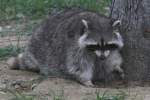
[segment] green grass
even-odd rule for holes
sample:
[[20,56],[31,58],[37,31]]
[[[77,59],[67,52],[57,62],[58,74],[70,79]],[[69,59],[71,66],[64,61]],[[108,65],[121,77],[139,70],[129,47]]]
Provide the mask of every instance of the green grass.
[[33,96],[26,96],[22,94],[17,93],[13,94],[16,96],[11,100],[35,100],[35,97]]
[[34,95],[30,95],[24,94],[14,90],[6,89],[2,89],[2,90],[11,94],[14,96],[11,100],[49,100],[48,96],[49,97],[52,97],[52,100],[66,100],[64,96],[64,94],[63,90],[61,91],[56,91],[58,92],[54,91],[48,95],[44,96]]
[[82,8],[96,11],[104,13],[105,11],[104,7],[108,6],[110,4],[111,0],[0,0],[0,20],[7,20],[12,19],[25,18],[27,16],[31,18],[38,18],[43,16],[51,12],[52,11],[65,9],[63,8]]
[[6,88],[0,88],[0,92],[1,91],[5,93],[8,93],[13,95],[13,98],[9,100],[36,100],[35,97],[36,96],[26,95],[21,93],[15,90],[13,90]]
[[[0,27],[4,28],[0,32],[0,36],[6,36],[10,34],[23,35],[29,35],[32,33],[33,29],[36,25],[38,20],[41,19],[50,13],[54,13],[58,11],[60,11],[67,8],[79,8],[88,9],[94,11],[100,12],[101,13],[105,13],[106,11],[105,7],[111,4],[111,0],[0,0]],[[7,25],[6,26],[8,25],[12,27],[9,29],[8,29],[3,26]]]
[[[0,0],[0,27],[4,28],[2,29],[4,30],[0,31],[0,36],[6,36],[10,34],[23,35],[29,35],[32,33],[33,29],[38,22],[36,23],[39,19],[41,19],[50,13],[54,13],[58,11],[60,11],[67,8],[79,8],[88,9],[94,11],[100,12],[101,13],[105,13],[106,11],[105,7],[111,4],[111,0]],[[6,26],[9,25],[12,27],[9,29],[2,27],[6,25]],[[34,20],[36,21],[33,21]]]
[[[39,97],[35,96],[28,96],[23,94],[17,93],[13,94],[15,97],[11,100],[35,100]],[[61,95],[54,95],[52,100],[65,100],[63,96]],[[41,100],[50,100],[45,96],[44,98],[43,96]],[[41,98],[40,96],[39,98]]]
[[23,48],[15,46],[9,45],[11,46],[5,46],[7,47],[0,48],[0,59],[3,59],[11,56],[15,56],[19,53],[23,51]]
[[[104,95],[99,95],[97,92],[96,96],[96,99],[91,99],[94,100],[125,100],[126,94],[123,92],[119,92],[119,94],[114,95],[110,95],[106,93],[102,94]],[[36,96],[26,96],[22,94],[18,93],[14,93],[12,94],[16,97],[14,98],[12,99],[14,100],[36,100]],[[64,97],[64,93],[59,94],[61,93],[55,93],[51,95],[53,98],[52,100],[66,100],[65,95]],[[48,100],[46,97],[41,100]]]
[[11,35],[22,36],[30,36],[32,34],[33,30],[42,20],[40,19],[36,20],[29,20],[25,22],[20,20],[17,20],[17,22],[13,24],[8,25],[12,28],[8,28],[4,27],[3,28],[0,32],[0,37],[3,37]]
[[106,93],[108,92],[104,92],[104,94],[103,95],[99,95],[99,93],[96,93],[96,100],[125,100],[126,94],[122,91],[119,92],[119,93],[115,95],[110,95]]
[[[0,89],[0,91],[6,92],[12,94],[14,97],[10,100],[49,100],[48,96],[49,97],[53,98],[51,99],[54,100],[68,100],[66,96],[65,98],[64,91],[65,90],[56,90],[58,91],[54,90],[56,91],[51,90],[48,95],[43,96],[45,95],[40,96],[42,95],[37,95],[33,94],[35,95],[30,94],[26,95],[28,94],[21,93],[17,91],[8,89]],[[101,96],[99,92],[96,92],[95,98],[94,96],[93,99],[91,98],[91,100],[122,100],[126,100],[127,95],[126,93],[122,91],[118,91],[118,93],[116,94],[109,94],[109,91],[105,91],[107,92],[104,92]],[[90,99],[82,99],[85,100],[90,100]],[[135,99],[137,98],[133,99],[131,100],[137,100]]]
[[61,90],[55,91],[51,91],[50,95],[53,97],[53,100],[66,100],[65,96],[64,95],[64,90],[62,88]]

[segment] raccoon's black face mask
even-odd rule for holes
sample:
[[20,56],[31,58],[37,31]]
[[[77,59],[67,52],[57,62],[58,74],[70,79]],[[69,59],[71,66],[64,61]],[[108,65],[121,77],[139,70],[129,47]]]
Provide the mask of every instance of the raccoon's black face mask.
[[111,50],[115,50],[119,49],[119,46],[116,44],[104,44],[104,41],[102,40],[101,44],[95,44],[97,45],[90,44],[92,45],[87,45],[86,48],[91,51],[96,51],[97,50],[104,51]]
[[110,44],[104,43],[103,39],[101,42],[101,44],[91,45],[87,45],[86,48],[88,50],[91,52],[93,52],[102,60],[106,59],[109,55],[111,51],[119,49],[119,46],[116,44]]

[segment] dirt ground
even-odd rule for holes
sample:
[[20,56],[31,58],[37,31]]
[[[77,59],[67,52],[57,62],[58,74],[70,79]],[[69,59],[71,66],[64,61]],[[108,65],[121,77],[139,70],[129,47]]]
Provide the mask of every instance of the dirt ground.
[[[99,87],[95,88],[86,87],[74,81],[60,78],[44,78],[40,75],[39,74],[25,71],[15,70],[10,70],[7,65],[6,60],[1,60],[0,63],[0,100],[10,100],[14,97],[13,93],[15,92],[13,91],[18,91],[26,95],[35,95],[36,97],[36,99],[34,100],[46,100],[42,98],[47,98],[49,100],[54,100],[52,99],[54,96],[63,95],[63,96],[65,99],[66,100],[96,100],[96,94],[97,92],[102,95],[105,93],[112,94],[116,95],[116,94],[120,93],[120,91],[125,93],[127,96],[126,95],[126,100],[150,100],[150,87],[148,86],[138,87],[140,86],[133,86],[136,84],[129,86],[119,86],[119,84],[116,84],[112,87],[108,86],[104,86],[102,83]],[[9,45],[10,38],[6,37],[4,38],[0,38],[0,47],[4,47],[8,45]],[[20,41],[20,45],[26,45],[26,40],[23,36],[21,43]],[[13,44],[16,44],[17,39],[15,38],[17,37],[11,37],[11,40]]]

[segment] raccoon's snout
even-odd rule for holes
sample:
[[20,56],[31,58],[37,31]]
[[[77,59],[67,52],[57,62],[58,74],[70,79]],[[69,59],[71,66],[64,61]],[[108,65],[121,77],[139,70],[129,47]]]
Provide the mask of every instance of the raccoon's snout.
[[107,58],[103,55],[102,54],[99,58],[102,60],[105,60]]
[[110,52],[109,50],[104,51],[96,50],[95,53],[101,60],[104,60],[109,56]]
[[106,56],[100,51],[96,50],[95,53],[98,57],[102,60],[106,59]]

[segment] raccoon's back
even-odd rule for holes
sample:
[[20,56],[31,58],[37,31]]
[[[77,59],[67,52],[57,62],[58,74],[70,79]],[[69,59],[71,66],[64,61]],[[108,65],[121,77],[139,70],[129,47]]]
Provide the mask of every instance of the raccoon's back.
[[70,12],[66,12],[55,14],[56,15],[51,15],[44,21],[42,23],[33,33],[28,45],[27,52],[31,52],[41,65],[44,66],[59,67],[64,66],[65,59],[66,43],[66,37],[67,39],[65,32],[66,34],[66,29],[64,29],[64,23],[66,23],[67,19],[73,15],[75,14],[75,12],[69,11]]

